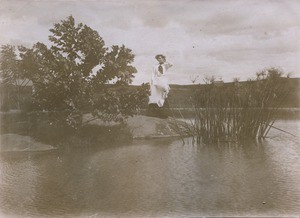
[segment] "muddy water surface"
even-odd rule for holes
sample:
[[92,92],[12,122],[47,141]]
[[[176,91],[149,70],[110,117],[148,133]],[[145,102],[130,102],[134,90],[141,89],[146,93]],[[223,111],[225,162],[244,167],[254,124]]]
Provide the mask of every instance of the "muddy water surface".
[[299,215],[300,211],[300,149],[298,133],[299,129],[299,121],[290,120],[277,122],[277,127],[283,128],[296,136],[289,135],[276,130],[272,131],[268,140],[261,142],[247,142],[238,144],[202,145],[194,145],[188,141],[184,146],[180,140],[139,140],[132,143],[118,146],[103,146],[95,145],[88,148],[68,148],[51,152],[1,153],[0,158],[0,208],[3,215],[38,216],[79,216],[83,217],[88,216],[94,217],[107,216],[130,216],[134,217],[157,216],[246,215],[266,216]]

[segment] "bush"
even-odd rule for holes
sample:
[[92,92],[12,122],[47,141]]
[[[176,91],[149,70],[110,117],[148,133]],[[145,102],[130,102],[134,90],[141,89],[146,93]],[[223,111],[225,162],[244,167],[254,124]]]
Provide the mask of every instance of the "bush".
[[55,112],[51,112],[49,113],[32,113],[29,120],[30,127],[29,134],[38,141],[53,145],[60,146],[77,146],[77,147],[89,145],[115,144],[123,142],[128,142],[132,140],[132,135],[126,125],[122,124],[114,126],[102,126],[86,124],[81,126],[75,129],[61,121],[64,120],[60,117],[65,117],[67,113]]
[[100,118],[105,121],[114,121],[123,122],[127,118],[135,114],[139,113],[141,109],[145,107],[148,103],[149,87],[147,84],[143,84],[138,87],[131,87],[127,85],[123,85],[111,86],[104,90],[102,94],[98,95],[94,98],[93,111],[93,115]]

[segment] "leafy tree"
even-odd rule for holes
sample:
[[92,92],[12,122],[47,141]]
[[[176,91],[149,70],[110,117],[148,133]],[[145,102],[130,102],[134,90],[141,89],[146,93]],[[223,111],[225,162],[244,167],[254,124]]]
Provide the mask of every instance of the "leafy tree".
[[[74,115],[81,115],[82,112],[89,110],[104,111],[125,116],[129,115],[138,108],[134,105],[140,105],[135,96],[143,98],[147,98],[147,91],[146,86],[138,90],[128,92],[132,98],[131,101],[132,107],[122,110],[114,110],[109,105],[118,105],[118,109],[124,107],[129,102],[123,102],[126,97],[119,98],[118,95],[127,93],[124,90],[120,93],[110,90],[112,87],[115,91],[118,86],[125,90],[131,82],[137,70],[132,64],[134,60],[134,55],[130,49],[123,46],[114,45],[111,47],[106,47],[104,41],[97,31],[81,23],[76,25],[73,17],[69,16],[67,19],[55,24],[50,30],[50,34],[49,39],[50,43],[49,47],[42,43],[38,42],[31,48],[21,47],[20,62],[18,69],[11,68],[15,75],[21,71],[27,73],[32,81],[34,87],[33,98],[36,106],[39,110],[56,111],[66,111],[68,122],[72,123]],[[13,52],[7,52],[7,64],[15,60]],[[94,93],[102,93],[103,98],[95,98]]]
[[26,86],[30,81],[28,78],[30,78],[30,74],[22,68],[22,55],[25,48],[21,46],[3,45],[0,52],[0,73],[1,81],[3,88],[2,93],[3,91],[4,103],[8,110],[10,107],[20,109],[20,105],[22,104],[24,100],[21,94],[24,90]]
[[2,81],[5,84],[14,84],[16,80],[19,76],[19,73],[17,61],[16,49],[15,46],[8,45],[5,45],[1,46],[1,65],[0,65]]
[[93,112],[95,116],[101,117],[102,119],[108,121],[113,120],[124,121],[122,120],[128,116],[131,116],[140,109],[144,107],[147,103],[148,98],[147,98],[149,88],[148,84],[143,84],[138,87],[130,87],[130,88],[126,85],[121,84],[113,87],[108,87],[104,89],[100,95],[98,95],[94,101],[94,108]]

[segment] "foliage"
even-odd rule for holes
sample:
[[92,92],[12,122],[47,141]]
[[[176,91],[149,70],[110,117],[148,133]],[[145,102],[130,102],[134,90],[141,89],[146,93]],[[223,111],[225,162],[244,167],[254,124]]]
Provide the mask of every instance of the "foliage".
[[149,93],[149,87],[146,83],[138,87],[130,87],[125,84],[114,87],[106,87],[103,93],[98,96],[94,100],[94,115],[99,117],[106,121],[112,121],[112,120],[121,122],[129,116],[131,116],[139,112],[142,107],[147,104],[148,97]]
[[66,146],[75,147],[101,145],[106,145],[118,144],[131,141],[132,139],[132,134],[127,126],[123,124],[111,126],[104,126],[92,125],[90,124],[81,126],[75,129],[63,122],[63,117],[62,112],[46,112],[36,111],[38,112],[24,113],[19,111],[14,113],[1,113],[0,116],[1,123],[0,124],[0,134],[12,133],[30,136],[36,140],[44,143],[59,147],[61,146],[66,147]]
[[[113,118],[119,115],[130,115],[137,110],[136,98],[145,98],[146,92],[123,91],[120,97],[113,95],[114,91],[109,89],[112,87],[124,89],[131,83],[134,75],[137,71],[132,64],[134,60],[134,55],[131,50],[123,45],[122,46],[114,45],[110,48],[106,46],[101,36],[94,30],[86,25],[80,23],[76,25],[73,17],[69,16],[67,19],[55,24],[50,30],[49,42],[52,45],[48,48],[45,44],[38,42],[31,48],[20,47],[19,52],[19,60],[16,60],[16,53],[11,45],[2,48],[1,73],[5,79],[9,79],[8,75],[12,75],[17,78],[24,77],[30,79],[33,83],[33,100],[37,110],[54,111],[67,111],[65,121],[71,125],[80,124],[77,119],[83,112],[92,108],[96,111],[95,115],[100,113],[111,113]],[[100,92],[103,96],[95,101],[94,94]]]
[[1,102],[2,111],[5,106],[7,110],[13,108],[20,109],[22,104],[24,104],[25,100],[21,93],[26,89],[26,85],[31,81],[27,78],[31,78],[28,72],[23,69],[22,62],[21,58],[24,47],[21,46],[3,45],[2,44],[0,54],[0,72],[2,87],[2,97]]

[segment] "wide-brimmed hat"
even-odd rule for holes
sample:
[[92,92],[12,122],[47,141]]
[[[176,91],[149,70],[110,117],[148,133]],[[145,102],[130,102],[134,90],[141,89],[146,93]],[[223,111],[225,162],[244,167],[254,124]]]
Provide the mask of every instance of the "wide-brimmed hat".
[[163,59],[167,59],[166,58],[163,54],[157,54],[155,57],[155,59],[159,59],[157,58],[162,57]]

